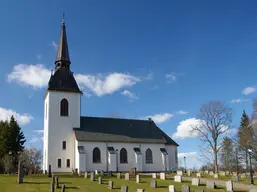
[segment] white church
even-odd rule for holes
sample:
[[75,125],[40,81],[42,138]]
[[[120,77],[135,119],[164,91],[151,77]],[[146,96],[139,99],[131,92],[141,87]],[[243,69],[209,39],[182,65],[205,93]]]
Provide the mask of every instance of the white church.
[[44,138],[43,161],[43,170],[47,172],[51,164],[51,172],[71,172],[76,169],[80,172],[97,170],[117,172],[128,172],[130,168],[135,168],[139,172],[156,172],[173,170],[177,170],[178,163],[177,150],[178,144],[174,141],[157,126],[152,119],[145,120],[81,116],[81,98],[82,94],[70,69],[70,62],[65,25],[63,20],[61,34],[55,64],[55,71],[51,75],[46,92],[44,96]]

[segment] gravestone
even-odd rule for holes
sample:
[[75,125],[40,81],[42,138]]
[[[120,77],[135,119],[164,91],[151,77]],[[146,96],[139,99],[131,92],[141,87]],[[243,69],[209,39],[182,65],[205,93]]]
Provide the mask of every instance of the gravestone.
[[48,177],[51,177],[52,176],[51,171],[51,165],[49,165],[48,170]]
[[200,182],[200,179],[198,178],[193,178],[192,181],[192,185],[197,186],[199,186]]
[[102,184],[102,177],[98,177],[98,184]]
[[201,178],[201,173],[197,173],[196,176],[196,177]]
[[182,188],[182,192],[190,192],[190,188],[189,185],[183,185]]
[[152,173],[152,178],[156,179],[157,178],[157,174],[156,173]]
[[239,174],[236,172],[232,172],[233,177],[234,176],[237,176]]
[[250,192],[257,192],[257,187],[251,187],[249,191]]
[[78,173],[79,178],[81,175],[82,177],[82,172],[80,170]]
[[137,189],[137,192],[145,192],[145,189]]
[[128,186],[123,185],[122,187],[121,185],[121,192],[128,192]]
[[226,175],[225,171],[221,171],[220,174],[222,176],[226,176]]
[[239,176],[236,175],[232,175],[232,181],[238,182],[239,180]]
[[136,175],[136,183],[140,183],[140,175]]
[[136,176],[136,168],[134,167],[132,168],[130,168],[129,173],[131,176]]
[[195,190],[195,192],[204,192],[204,190]]
[[98,170],[95,170],[95,175],[98,175]]
[[65,184],[63,184],[61,190],[61,192],[65,192]]
[[107,175],[109,176],[107,177],[111,177],[112,175],[112,171],[108,171]]
[[55,175],[52,175],[52,182],[55,183]]
[[117,173],[117,179],[120,179],[121,177],[121,173]]
[[160,179],[165,180],[166,178],[166,174],[162,172],[161,174],[160,172]]
[[218,174],[215,174],[213,175],[215,179],[218,179],[219,178]]
[[233,192],[233,182],[231,181],[227,181],[226,184],[226,191],[229,192]]
[[244,179],[245,177],[246,179],[246,174],[244,173],[243,172],[240,176],[240,178]]
[[113,181],[110,180],[108,183],[108,187],[109,189],[113,189]]
[[86,171],[84,177],[85,178],[87,178],[88,177],[88,173]]
[[57,175],[55,178],[55,187],[58,188],[59,188],[59,180]]
[[209,174],[210,175],[212,176],[214,174],[213,171],[210,171]]
[[18,184],[19,184],[23,183],[23,179],[24,175],[22,166],[21,162],[19,162],[18,167]]
[[206,188],[209,189],[215,189],[215,182],[208,180],[206,182]]
[[182,182],[182,176],[181,175],[177,175],[175,176],[174,177],[174,181],[177,182]]
[[176,192],[175,187],[174,185],[169,185],[169,192]]
[[207,170],[203,172],[206,174],[209,174],[209,171]]
[[130,180],[130,175],[131,174],[127,173],[125,175],[125,180]]
[[190,177],[191,175],[191,171],[187,171],[188,176]]
[[53,182],[51,182],[50,187],[50,192],[54,192],[55,191],[55,187]]
[[183,175],[183,171],[179,170],[181,171],[177,171],[177,175],[181,175],[182,176]]
[[230,172],[229,171],[225,171],[226,175],[230,175]]
[[95,180],[94,173],[95,172],[91,172],[90,176],[90,180],[93,181]]
[[157,181],[155,180],[151,180],[151,188],[157,188]]

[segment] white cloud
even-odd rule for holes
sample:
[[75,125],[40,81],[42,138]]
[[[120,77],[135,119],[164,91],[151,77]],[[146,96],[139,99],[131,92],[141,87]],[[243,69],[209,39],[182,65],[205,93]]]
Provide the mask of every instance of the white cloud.
[[186,153],[178,153],[178,158],[191,157],[196,157],[196,154],[198,153],[194,152],[190,152]]
[[42,142],[44,138],[42,137],[33,136],[31,140],[30,139],[29,143],[33,143]]
[[136,93],[133,93],[127,90],[124,90],[121,94],[131,99],[132,100],[138,99],[138,97],[134,94]]
[[100,75],[95,76],[91,75],[85,75],[79,74],[75,75],[75,77],[77,81],[81,88],[87,87],[88,88],[99,97],[104,95],[107,94],[112,94],[112,93],[125,87],[130,87],[140,81],[140,79],[131,75],[127,74],[119,73],[112,73],[106,76]]
[[233,128],[229,129],[226,127],[227,130],[226,130],[225,134],[230,136],[235,135],[237,134],[238,130],[237,128]]
[[40,64],[34,65],[20,64],[13,66],[13,71],[9,74],[8,74],[7,78],[8,82],[13,82],[13,81],[19,84],[32,86],[30,87],[34,88],[42,88],[46,86],[50,78],[51,72],[50,70],[45,68],[44,65]]
[[[99,75],[93,75],[75,74],[74,76],[77,82],[81,89],[88,88],[91,92],[100,97],[107,94],[111,94],[121,89],[126,87],[130,87],[141,81],[141,79],[137,77],[128,74],[120,73],[111,73],[107,75],[97,74]],[[14,82],[23,85],[28,85],[34,88],[42,88],[46,87],[50,78],[51,71],[41,64],[33,65],[23,64],[19,64],[14,66],[13,70],[7,77],[7,82]],[[86,92],[86,96],[89,97],[93,94]]]
[[54,41],[52,41],[51,44],[56,51],[58,47],[58,44]]
[[151,118],[154,122],[159,124],[162,123],[166,122],[167,121],[171,118],[173,117],[173,115],[169,113],[165,113],[161,114],[156,114],[149,116],[144,117],[143,119],[146,119]]
[[239,99],[233,99],[232,98],[231,103],[240,103],[249,101],[249,99],[243,99],[237,98]]
[[42,130],[34,130],[32,131],[40,134],[43,134],[44,132],[43,128]]
[[255,87],[248,87],[244,89],[243,89],[242,93],[245,95],[248,95],[253,93],[257,90],[256,89]]
[[194,118],[191,118],[181,121],[177,127],[177,130],[172,136],[173,139],[179,139],[190,138],[194,138],[198,136],[198,133],[194,131],[192,131],[192,128],[195,126],[200,126],[202,122],[200,121],[202,120]]
[[0,106],[0,120],[10,120],[11,116],[13,115],[14,117],[20,125],[25,125],[31,122],[32,119],[33,121],[33,117],[31,115],[24,113],[25,114],[20,114],[10,109],[1,108]]
[[168,83],[171,83],[176,81],[177,80],[177,76],[173,73],[168,73],[170,74],[166,74],[166,76],[165,76],[167,80]]
[[181,110],[176,112],[176,113],[180,115],[185,115],[189,113],[186,111]]

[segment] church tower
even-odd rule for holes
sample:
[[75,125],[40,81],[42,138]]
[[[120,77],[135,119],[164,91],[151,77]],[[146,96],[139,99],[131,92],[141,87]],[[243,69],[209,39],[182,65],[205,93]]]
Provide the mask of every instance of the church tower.
[[70,62],[66,32],[66,28],[64,20],[62,22],[62,28],[59,42],[55,64],[55,71],[51,76],[48,84],[48,88],[44,97],[44,134],[43,169],[44,171],[48,171],[49,165],[51,165],[51,172],[71,172],[75,168],[74,145],[73,127],[80,127],[80,110],[81,96],[82,94],[70,69]]

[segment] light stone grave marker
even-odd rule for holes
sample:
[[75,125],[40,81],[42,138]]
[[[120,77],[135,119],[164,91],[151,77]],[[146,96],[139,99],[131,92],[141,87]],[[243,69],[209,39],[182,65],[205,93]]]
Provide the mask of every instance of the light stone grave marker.
[[215,174],[213,175],[215,179],[218,179],[219,178],[218,174]]
[[210,171],[209,174],[210,175],[212,176],[214,174],[213,171]]
[[190,192],[190,186],[186,185],[183,185],[182,188],[182,192]]
[[98,170],[95,170],[95,175],[98,175]]
[[169,185],[169,192],[176,192],[175,187],[174,185]]
[[181,175],[177,175],[175,176],[174,177],[174,181],[177,182],[182,182],[182,176]]
[[204,190],[195,190],[195,192],[204,192]]
[[227,176],[228,175],[231,173],[228,171],[225,172]]
[[88,177],[88,173],[86,171],[84,177],[85,178],[87,178]]
[[98,177],[98,184],[102,184],[102,177]]
[[233,182],[231,181],[227,181],[226,184],[226,188],[227,192],[233,192]]
[[182,176],[183,175],[183,171],[179,170],[181,171],[177,171],[177,175],[181,175]]
[[246,174],[244,173],[243,173],[239,176],[243,179],[246,178]]
[[129,173],[126,173],[125,176],[125,180],[130,180],[130,176]]
[[128,192],[128,186],[123,185],[122,187],[121,185],[121,192]]
[[165,180],[166,178],[166,174],[164,173],[160,173],[160,179]]
[[121,177],[121,173],[117,173],[117,179],[120,179]]
[[145,192],[145,189],[137,189],[137,192]]
[[113,181],[110,180],[108,183],[108,187],[109,189],[113,189]]
[[221,171],[220,174],[222,176],[226,176],[226,173],[223,171]]
[[190,178],[191,175],[191,171],[188,171],[187,173]]
[[207,180],[206,183],[206,188],[209,189],[215,189],[215,182]]
[[156,179],[157,178],[157,174],[156,173],[152,173],[152,178]]
[[200,179],[198,178],[193,178],[192,181],[192,185],[197,186],[199,186],[200,182]]
[[91,172],[90,176],[90,180],[93,181],[95,181],[94,172]]
[[151,188],[157,188],[157,181],[155,180],[151,180]]
[[197,173],[196,176],[196,177],[201,178],[201,173]]
[[239,180],[239,176],[236,175],[232,175],[232,181],[238,182]]
[[140,183],[140,175],[136,175],[136,183]]
[[209,171],[207,170],[203,172],[206,174],[209,174]]
[[61,192],[65,192],[65,184],[63,184],[61,190]]
[[232,172],[233,177],[234,176],[237,176],[239,174],[236,172]]

